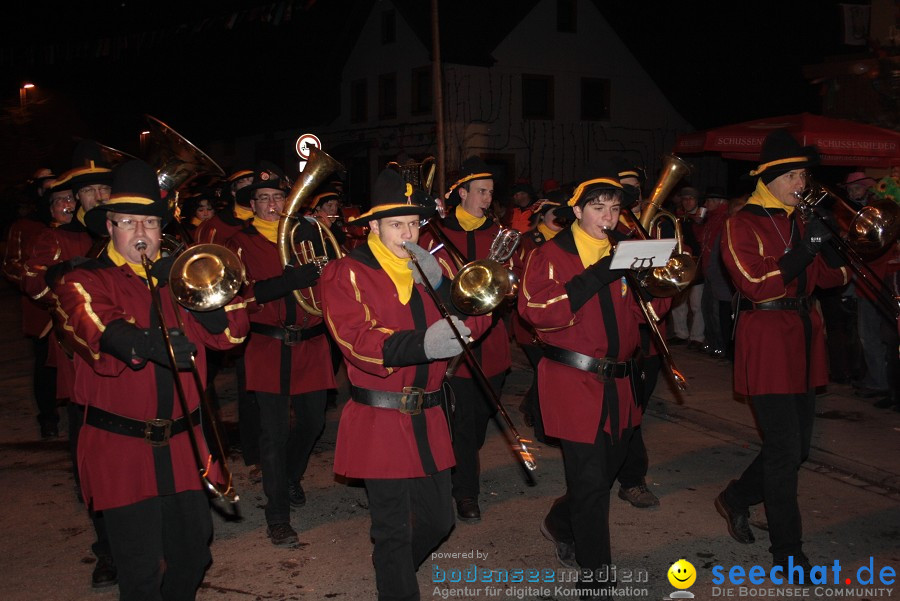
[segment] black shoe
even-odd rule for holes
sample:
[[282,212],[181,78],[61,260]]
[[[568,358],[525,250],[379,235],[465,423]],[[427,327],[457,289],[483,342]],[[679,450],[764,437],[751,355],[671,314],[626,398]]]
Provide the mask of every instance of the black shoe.
[[97,562],[92,573],[92,588],[102,588],[112,586],[118,584],[117,570],[112,557],[107,555],[101,555],[97,557]]
[[299,539],[296,532],[289,523],[280,523],[267,526],[267,534],[274,546],[289,546],[291,547],[299,545]]
[[476,498],[469,497],[458,499],[456,503],[457,507],[457,515],[460,520],[464,522],[475,523],[480,522],[481,518],[481,512]]
[[895,405],[895,403],[891,395],[888,395],[881,399],[880,399],[874,403],[874,407],[878,408],[885,409],[889,408]]
[[618,493],[618,497],[628,502],[637,508],[647,508],[654,507],[659,505],[659,500],[647,487],[644,482],[636,486],[627,488],[620,486]]
[[854,395],[863,398],[873,398],[883,396],[888,394],[888,390],[883,390],[868,388],[862,387],[864,388],[859,388],[854,391]]
[[725,500],[725,495],[724,491],[718,495],[715,501],[715,506],[718,512],[727,521],[729,534],[738,542],[744,544],[751,544],[755,542],[755,538],[749,526],[749,512],[739,512],[730,507]]
[[702,351],[705,343],[698,341],[692,340],[687,343],[687,349],[690,350]]
[[42,440],[46,440],[60,437],[57,424],[53,423],[45,423],[41,425],[41,436]]
[[290,505],[293,507],[300,507],[306,504],[306,495],[299,480],[288,483],[288,489]]
[[563,567],[574,569],[578,569],[575,554],[574,544],[567,543],[556,538],[550,531],[546,523],[546,518],[541,522],[540,531],[545,538],[555,544],[556,548],[556,555],[559,562]]

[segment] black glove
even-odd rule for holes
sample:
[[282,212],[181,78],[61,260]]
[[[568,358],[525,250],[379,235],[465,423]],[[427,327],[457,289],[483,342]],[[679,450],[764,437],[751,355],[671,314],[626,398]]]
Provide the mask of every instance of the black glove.
[[575,312],[579,309],[594,295],[602,288],[617,280],[622,275],[621,270],[610,270],[612,256],[607,256],[590,266],[582,273],[572,278],[565,286],[572,311]]
[[315,264],[310,263],[297,267],[290,265],[286,266],[282,275],[277,277],[259,281],[255,283],[254,288],[255,298],[258,303],[264,303],[281,298],[291,293],[295,290],[311,287],[315,284],[319,277],[319,271]]
[[803,238],[803,244],[807,246],[809,250],[815,254],[819,252],[823,244],[830,240],[833,236],[831,229],[824,219],[816,215],[807,225]]
[[[100,350],[118,358],[132,369],[141,369],[148,360],[169,368],[169,360],[162,333],[159,328],[141,329],[120,318],[108,324],[100,340]],[[197,351],[196,346],[179,330],[172,328],[169,333],[178,369],[190,369],[190,359]]]
[[157,279],[159,285],[168,282],[172,266],[177,257],[173,255],[168,255],[161,258],[154,262],[150,270],[151,276]]
[[793,249],[783,256],[778,262],[784,283],[787,284],[794,280],[813,260],[818,249],[813,250],[810,245],[804,241],[799,244]]
[[212,311],[190,311],[194,318],[209,332],[215,334],[219,334],[225,331],[228,326],[228,318],[224,308],[220,308]]

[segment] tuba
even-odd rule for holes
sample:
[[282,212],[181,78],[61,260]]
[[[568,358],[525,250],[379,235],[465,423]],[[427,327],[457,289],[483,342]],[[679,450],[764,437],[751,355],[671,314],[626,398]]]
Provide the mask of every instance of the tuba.
[[[157,179],[164,197],[168,199],[170,212],[175,216],[178,200],[178,190],[195,178],[202,174],[224,177],[224,171],[216,162],[165,123],[149,115],[145,115],[149,129],[147,162],[157,169]],[[170,255],[180,252],[193,241],[178,219],[172,219],[181,240],[169,234],[163,234],[163,252]]]
[[[316,219],[304,216],[305,220],[315,226],[321,243],[322,254],[318,253],[312,240],[304,239],[296,240],[297,228],[301,225],[297,214],[303,206],[305,200],[333,173],[337,171],[343,172],[344,168],[340,163],[316,147],[311,147],[309,158],[303,171],[299,174],[288,195],[278,227],[276,242],[282,266],[286,266],[294,260],[301,264],[314,263],[318,268],[320,273],[329,259],[326,246],[331,246],[337,259],[345,254],[330,229]],[[322,316],[322,309],[319,302],[315,297],[313,288],[294,291],[296,301],[304,310],[313,315]]]
[[684,177],[691,172],[691,166],[682,159],[673,154],[663,156],[663,167],[656,185],[648,200],[643,202],[640,221],[645,231],[650,231],[652,219],[676,184]]

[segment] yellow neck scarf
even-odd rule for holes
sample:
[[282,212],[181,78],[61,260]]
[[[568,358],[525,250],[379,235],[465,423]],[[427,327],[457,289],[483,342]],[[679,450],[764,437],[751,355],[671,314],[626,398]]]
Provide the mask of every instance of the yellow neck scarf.
[[86,212],[82,206],[79,206],[79,207],[76,213],[76,218],[82,225],[86,226],[85,219],[85,214]]
[[572,226],[573,235],[578,253],[585,268],[589,267],[604,257],[610,254],[611,245],[608,238],[603,240],[597,239],[591,236],[581,228],[577,220]]
[[260,219],[253,219],[253,227],[268,240],[273,243],[276,243],[279,221],[267,221]]
[[548,241],[552,239],[560,231],[553,230],[546,226],[542,220],[537,226],[537,230],[543,235],[544,239]]
[[748,199],[747,204],[752,204],[760,206],[767,209],[780,209],[786,211],[789,218],[795,207],[784,204],[774,196],[760,179],[757,184],[756,188],[750,198]]
[[486,221],[486,217],[476,217],[467,212],[461,205],[458,205],[455,211],[455,215],[464,231],[472,231],[480,227]]
[[[107,246],[107,255],[113,262],[117,266],[127,265],[136,275],[142,278],[147,279],[149,275],[144,269],[143,265],[130,262],[121,254],[120,254],[112,243]],[[154,286],[158,283],[156,278],[152,278]],[[159,251],[157,255],[151,260],[156,261],[159,257]]]
[[243,221],[246,221],[254,217],[254,214],[252,210],[239,204],[234,204],[234,213],[235,217]]
[[398,257],[382,243],[378,235],[370,230],[367,240],[368,244],[376,259],[395,285],[399,300],[403,305],[407,305],[410,299],[413,286],[412,270],[407,265],[411,259]]
[[194,217],[190,219],[190,224],[196,227],[200,225],[203,221],[198,217]]

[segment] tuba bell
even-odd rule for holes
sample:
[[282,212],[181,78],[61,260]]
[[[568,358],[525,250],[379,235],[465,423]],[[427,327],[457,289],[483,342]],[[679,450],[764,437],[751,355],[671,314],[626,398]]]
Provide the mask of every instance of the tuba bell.
[[[297,231],[301,224],[298,214],[307,198],[334,172],[344,172],[344,166],[317,147],[310,147],[310,155],[305,167],[294,182],[285,202],[283,213],[279,221],[276,242],[280,259],[283,267],[295,261],[300,264],[314,263],[321,270],[329,259],[326,246],[331,246],[336,257],[341,258],[344,253],[330,229],[313,217],[303,217],[304,221],[315,225],[321,246],[321,254],[315,249],[314,240],[304,239],[297,240]],[[311,315],[322,316],[322,309],[312,287],[304,290],[295,290],[294,295],[298,304]]]

